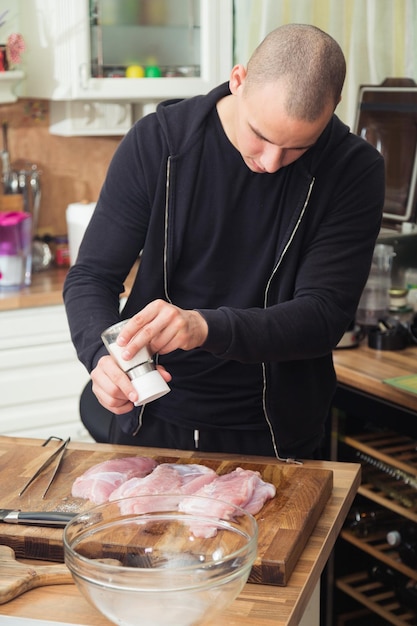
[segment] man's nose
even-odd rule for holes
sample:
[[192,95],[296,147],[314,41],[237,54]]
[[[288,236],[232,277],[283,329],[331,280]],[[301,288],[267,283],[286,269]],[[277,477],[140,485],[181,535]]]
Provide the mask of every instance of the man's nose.
[[273,173],[280,169],[283,165],[285,150],[277,146],[271,145],[267,145],[264,150],[262,156],[261,160],[261,164],[265,171],[269,173]]

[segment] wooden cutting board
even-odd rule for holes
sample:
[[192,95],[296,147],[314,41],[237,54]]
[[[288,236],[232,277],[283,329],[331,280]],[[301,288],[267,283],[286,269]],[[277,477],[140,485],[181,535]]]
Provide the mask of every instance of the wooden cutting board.
[[[264,480],[273,483],[277,490],[276,496],[266,504],[256,517],[259,529],[258,556],[249,578],[250,582],[285,586],[304,547],[332,491],[334,474],[329,470],[312,468],[271,460],[223,455],[202,455],[162,450],[125,447],[116,453],[113,446],[85,447],[81,444],[71,444],[66,451],[58,474],[44,499],[42,495],[49,481],[53,466],[39,477],[20,498],[18,494],[28,479],[51,453],[56,443],[52,442],[45,449],[38,440],[19,446],[3,437],[0,444],[0,508],[19,509],[23,511],[56,510],[76,513],[91,508],[92,504],[71,496],[71,487],[76,477],[92,466],[108,459],[145,454],[159,462],[200,463],[212,468],[220,474],[227,473],[239,467],[260,472]],[[52,561],[63,562],[62,529],[0,523],[0,543],[11,547],[15,552],[17,558],[35,558]]]

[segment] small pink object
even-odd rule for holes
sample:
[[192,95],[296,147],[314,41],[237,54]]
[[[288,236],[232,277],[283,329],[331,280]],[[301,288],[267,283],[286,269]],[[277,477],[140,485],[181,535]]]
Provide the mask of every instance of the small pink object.
[[5,227],[10,226],[14,226],[31,217],[29,213],[21,212],[15,211],[17,212],[0,212],[0,225]]
[[15,65],[21,63],[21,55],[25,50],[26,48],[24,40],[21,34],[17,33],[13,33],[8,37],[6,45],[8,60],[10,64]]

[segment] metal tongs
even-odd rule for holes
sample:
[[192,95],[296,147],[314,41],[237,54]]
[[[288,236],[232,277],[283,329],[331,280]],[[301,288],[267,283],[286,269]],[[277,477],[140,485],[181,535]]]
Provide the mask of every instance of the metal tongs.
[[23,494],[32,483],[38,478],[45,468],[46,468],[51,464],[53,460],[57,458],[57,461],[51,477],[47,486],[41,498],[44,499],[47,493],[59,470],[66,449],[70,441],[70,436],[64,441],[58,437],[50,436],[42,445],[44,448],[52,439],[56,439],[62,442],[44,462],[27,482],[19,493],[19,497]]

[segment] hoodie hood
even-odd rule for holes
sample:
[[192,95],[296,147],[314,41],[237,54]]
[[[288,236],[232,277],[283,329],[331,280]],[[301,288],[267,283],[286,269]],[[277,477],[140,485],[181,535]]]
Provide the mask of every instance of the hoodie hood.
[[170,155],[175,157],[191,149],[195,144],[199,142],[204,129],[204,123],[207,117],[212,113],[214,108],[219,100],[226,96],[231,95],[228,83],[225,83],[213,89],[206,95],[201,95],[186,99],[168,100],[160,103],[157,108],[156,112],[157,118],[166,140]]
[[[176,157],[191,149],[199,141],[204,129],[205,120],[212,112],[218,101],[231,94],[228,83],[223,83],[212,90],[206,95],[201,95],[186,99],[167,100],[159,104],[156,112],[157,118],[166,140],[170,155]],[[311,176],[315,175],[326,158],[326,153],[331,145],[333,150],[338,144],[342,143],[350,131],[348,126],[341,122],[337,116],[333,115],[328,124],[313,147],[308,150],[297,162],[305,168]]]

